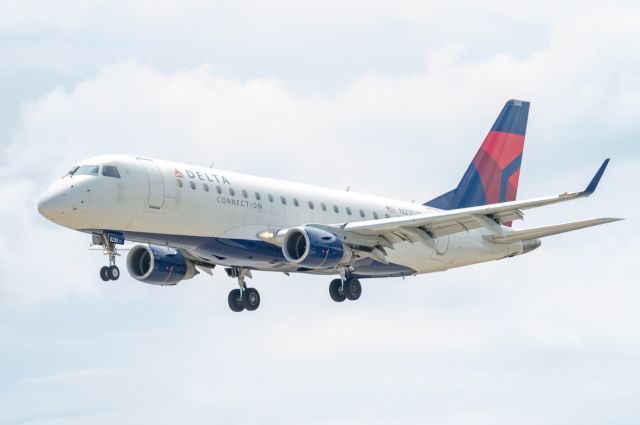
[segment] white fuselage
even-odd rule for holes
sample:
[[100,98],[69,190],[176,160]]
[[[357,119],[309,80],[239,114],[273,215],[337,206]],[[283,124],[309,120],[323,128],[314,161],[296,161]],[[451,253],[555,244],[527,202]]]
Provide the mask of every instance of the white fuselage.
[[[438,210],[422,205],[392,199],[299,184],[172,162],[124,155],[111,155],[87,159],[79,165],[100,165],[99,175],[74,175],[58,179],[44,194],[39,204],[40,211],[49,219],[66,227],[91,233],[109,231],[123,234],[127,240],[170,246],[184,251],[194,258],[214,264],[288,272],[298,271],[297,265],[287,263],[278,252],[280,248],[261,241],[257,234],[309,224],[334,224],[401,216],[434,213]],[[360,273],[364,276],[386,276],[425,273],[513,256],[523,252],[521,242],[510,244],[493,244],[483,237],[489,232],[484,228],[440,237],[435,240],[440,255],[423,243],[406,241],[395,245],[388,253],[388,265],[367,263]],[[102,172],[104,164],[116,167],[121,177],[104,176]],[[315,270],[311,273],[337,273],[336,270]]]

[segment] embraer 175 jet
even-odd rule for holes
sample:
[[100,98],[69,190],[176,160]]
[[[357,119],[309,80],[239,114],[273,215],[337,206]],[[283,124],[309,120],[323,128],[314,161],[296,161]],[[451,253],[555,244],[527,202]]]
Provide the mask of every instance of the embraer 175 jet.
[[340,276],[329,283],[329,294],[335,302],[359,299],[362,289],[359,279],[422,274],[525,254],[541,246],[539,238],[615,221],[611,218],[600,218],[522,230],[511,230],[511,221],[523,219],[524,210],[589,196],[594,192],[608,164],[606,159],[584,191],[528,200],[516,201],[529,107],[529,102],[509,100],[504,107],[456,188],[422,205],[393,199],[322,188],[178,163],[128,155],[105,155],[84,160],[48,188],[39,201],[38,209],[43,216],[60,225],[92,235],[93,243],[102,246],[110,262],[99,271],[103,280],[117,280],[120,274],[115,262],[119,246],[126,241],[138,242],[129,251],[126,262],[130,276],[142,282],[158,285],[174,285],[203,271],[209,274],[216,265],[223,266],[229,276],[237,279],[239,287],[229,292],[228,303],[232,311],[255,310],[261,304],[258,290],[247,286],[245,280],[253,270]]

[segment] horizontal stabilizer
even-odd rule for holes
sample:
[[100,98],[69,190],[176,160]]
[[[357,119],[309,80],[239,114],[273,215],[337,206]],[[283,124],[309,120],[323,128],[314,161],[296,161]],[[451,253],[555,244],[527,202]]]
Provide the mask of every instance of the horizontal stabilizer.
[[502,244],[506,244],[522,240],[527,240],[549,236],[576,230],[588,227],[604,224],[620,220],[620,218],[596,218],[587,220],[535,228],[511,232],[503,236],[490,236],[486,238],[495,243]]

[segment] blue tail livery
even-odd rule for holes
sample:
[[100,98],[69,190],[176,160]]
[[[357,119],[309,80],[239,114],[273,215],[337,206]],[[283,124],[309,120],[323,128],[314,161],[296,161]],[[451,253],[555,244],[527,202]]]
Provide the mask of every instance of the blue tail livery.
[[446,210],[506,202],[515,200],[517,191],[530,103],[525,101],[508,100],[465,173],[458,186],[454,189],[424,204],[436,208]]

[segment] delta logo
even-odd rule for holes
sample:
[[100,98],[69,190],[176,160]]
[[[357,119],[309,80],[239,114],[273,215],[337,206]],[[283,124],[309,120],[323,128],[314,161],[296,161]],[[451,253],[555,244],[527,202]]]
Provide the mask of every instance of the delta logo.
[[208,181],[212,183],[224,184],[231,185],[230,181],[226,177],[222,175],[210,174],[210,173],[198,171],[194,172],[186,169],[184,173],[176,168],[174,170],[174,174],[176,178],[186,178],[185,174],[189,177],[189,179],[198,179],[202,181]]

